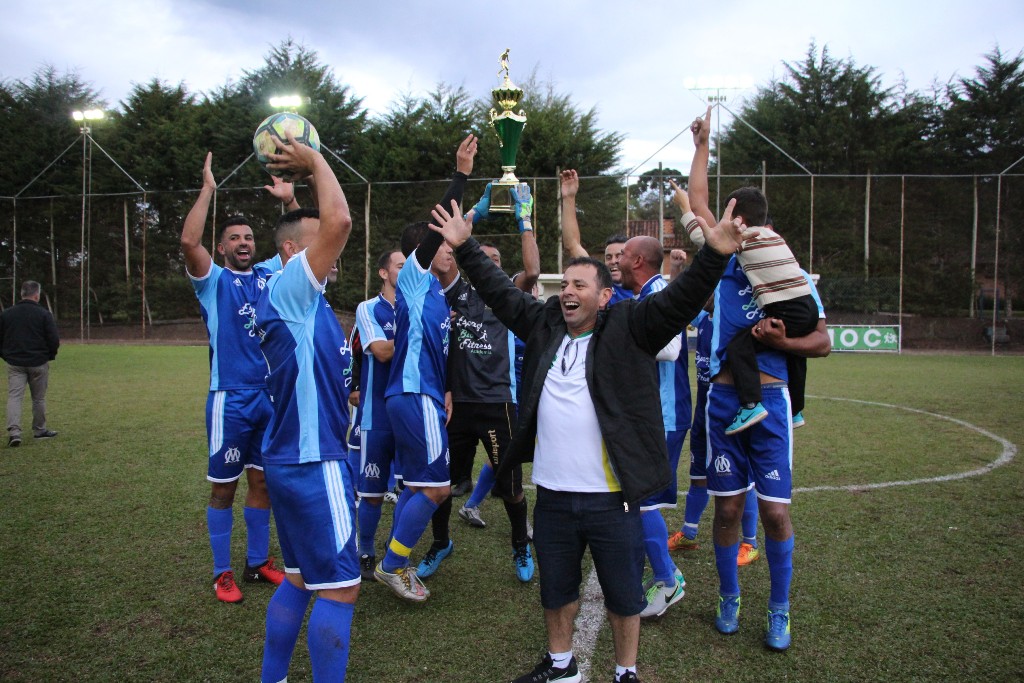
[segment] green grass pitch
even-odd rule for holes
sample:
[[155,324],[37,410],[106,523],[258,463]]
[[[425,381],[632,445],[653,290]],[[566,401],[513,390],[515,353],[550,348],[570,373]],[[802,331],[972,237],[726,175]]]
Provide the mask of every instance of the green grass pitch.
[[[258,681],[268,587],[241,585],[247,599],[238,607],[215,602],[205,521],[206,502],[204,405],[208,373],[205,347],[67,346],[51,371],[49,417],[59,438],[0,451],[0,675],[3,681]],[[710,509],[702,520],[699,551],[676,557],[688,583],[684,600],[641,630],[640,675],[646,683],[688,681],[1021,680],[1024,570],[1024,469],[1019,454],[1007,464],[973,477],[886,488],[797,492],[793,507],[796,543],[792,597],[793,647],[783,655],[766,652],[761,645],[768,588],[768,569],[763,559],[739,571],[744,598],[739,635],[723,638],[712,627],[717,582],[710,542]],[[806,428],[795,433],[795,486],[848,486],[945,476],[979,469],[1024,442],[1024,358],[945,355],[836,355],[810,364]],[[348,681],[506,681],[532,667],[546,648],[537,584],[520,585],[513,574],[505,513],[497,501],[485,503],[486,530],[472,529],[453,516],[454,555],[429,582],[433,595],[425,605],[402,604],[378,584],[364,585],[356,609]],[[592,679],[610,681],[613,662],[610,632],[604,625],[592,657]],[[289,680],[311,680],[304,634],[297,645]],[[244,561],[244,528],[238,496],[233,553],[237,570]],[[680,525],[683,505],[667,514],[670,530]]]

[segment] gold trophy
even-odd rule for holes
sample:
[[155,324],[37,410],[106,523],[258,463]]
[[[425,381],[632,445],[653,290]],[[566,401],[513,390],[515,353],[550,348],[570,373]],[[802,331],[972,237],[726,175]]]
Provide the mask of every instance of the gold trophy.
[[503,174],[501,178],[492,182],[490,197],[490,213],[513,213],[515,209],[510,189],[521,182],[515,175],[516,157],[521,137],[527,118],[522,109],[517,113],[512,112],[525,92],[510,80],[508,62],[509,48],[500,56],[501,69],[497,73],[504,78],[502,85],[492,90],[493,101],[502,109],[500,115],[494,107],[490,111],[490,124],[497,136],[500,148]]

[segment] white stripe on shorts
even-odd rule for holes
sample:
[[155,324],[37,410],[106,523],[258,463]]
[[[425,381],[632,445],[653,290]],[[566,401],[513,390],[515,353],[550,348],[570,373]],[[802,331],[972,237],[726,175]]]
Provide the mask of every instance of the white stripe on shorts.
[[430,465],[441,456],[442,444],[438,414],[433,400],[425,394],[421,396],[421,402],[424,424],[424,431],[427,447],[427,461]]
[[226,398],[226,391],[215,391],[212,409],[210,433],[210,450],[209,455],[211,457],[220,450],[223,444],[223,438],[224,406]]
[[349,512],[340,460],[330,460],[322,463],[327,494],[337,543],[336,552],[340,552],[347,542],[352,532],[352,522]]

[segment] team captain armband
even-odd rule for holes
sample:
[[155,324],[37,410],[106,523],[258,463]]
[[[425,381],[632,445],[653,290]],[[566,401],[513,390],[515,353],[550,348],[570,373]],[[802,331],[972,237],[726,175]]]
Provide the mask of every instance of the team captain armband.
[[682,215],[680,219],[691,241],[699,247],[704,245],[705,242],[703,233],[694,213],[691,210]]

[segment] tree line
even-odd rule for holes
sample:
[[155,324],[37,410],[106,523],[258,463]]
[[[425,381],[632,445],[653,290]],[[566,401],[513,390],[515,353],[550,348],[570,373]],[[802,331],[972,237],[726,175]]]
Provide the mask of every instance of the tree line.
[[[28,79],[0,82],[4,159],[0,175],[0,273],[17,260],[17,278],[43,281],[59,318],[78,318],[80,282],[88,281],[91,322],[194,317],[197,311],[177,244],[182,222],[195,198],[203,156],[212,150],[215,178],[225,183],[217,195],[216,222],[238,212],[251,218],[260,257],[273,254],[270,227],[281,209],[260,189],[269,178],[249,156],[254,126],[271,112],[269,97],[297,91],[310,98],[300,111],[316,125],[350,201],[355,225],[331,303],[350,310],[364,295],[364,259],[394,246],[405,223],[425,219],[453,169],[455,144],[471,131],[482,138],[474,176],[487,177],[500,169],[499,150],[487,123],[491,102],[443,82],[425,96],[401,95],[381,115],[369,116],[359,98],[312,49],[287,39],[271,49],[260,66],[203,95],[155,79],[136,85],[105,120],[91,124],[89,145],[69,117],[70,111],[109,106],[80,74],[43,66]],[[803,262],[828,282],[853,283],[854,290],[829,303],[872,312],[892,304],[871,285],[898,272],[899,216],[914,216],[904,259],[917,286],[905,298],[911,310],[929,314],[965,306],[974,289],[968,268],[975,185],[985,207],[993,206],[1000,191],[1003,226],[1014,226],[1022,217],[1020,164],[1001,179],[997,175],[1024,155],[1024,57],[992,50],[971,76],[958,76],[921,94],[901,84],[885,88],[876,70],[811,45],[802,61],[784,64],[784,73],[745,99],[713,142],[713,174],[721,173],[723,195],[740,184],[765,184],[775,221]],[[584,243],[596,251],[610,233],[623,232],[628,203],[630,218],[656,218],[667,176],[685,181],[686,169],[654,169],[624,181],[619,163],[623,134],[600,129],[596,109],[584,110],[568,95],[532,76],[521,83],[528,120],[516,170],[521,179],[546,178],[536,183],[538,235],[545,273],[557,270],[557,169],[576,168],[587,179],[579,210]],[[1003,228],[1000,275],[1014,292],[1022,274],[1020,232]],[[508,271],[519,266],[512,220],[486,224],[487,239],[502,247]],[[986,208],[978,238],[981,255],[994,246],[995,215]],[[870,182],[871,259],[865,258],[865,197]],[[467,203],[480,194],[485,180],[474,180],[467,192]],[[0,301],[8,305],[12,283],[0,281]],[[148,312],[139,299],[144,271]],[[91,194],[83,200],[83,167]],[[950,291],[964,300],[948,304]],[[812,215],[815,228],[810,262]]]

